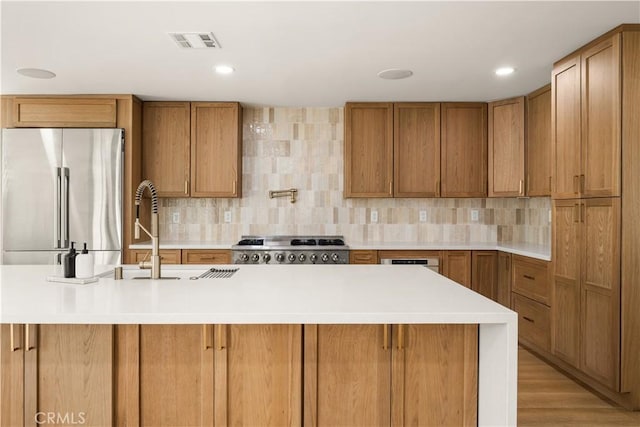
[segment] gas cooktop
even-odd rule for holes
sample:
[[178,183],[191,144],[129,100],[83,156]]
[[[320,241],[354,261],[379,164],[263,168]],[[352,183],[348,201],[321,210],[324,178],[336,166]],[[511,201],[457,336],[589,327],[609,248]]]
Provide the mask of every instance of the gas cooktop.
[[243,263],[264,264],[268,263],[279,264],[348,264],[349,249],[345,244],[343,236],[243,236],[236,245],[232,246],[233,258],[233,263]]

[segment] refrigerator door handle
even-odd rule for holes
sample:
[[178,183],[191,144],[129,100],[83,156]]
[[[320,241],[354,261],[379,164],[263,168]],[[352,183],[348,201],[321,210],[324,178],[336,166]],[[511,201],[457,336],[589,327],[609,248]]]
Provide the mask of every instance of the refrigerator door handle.
[[56,207],[54,211],[54,224],[56,228],[56,240],[57,238],[55,249],[61,249],[61,228],[62,214],[61,210],[62,184],[62,172],[60,167],[56,167],[57,173],[56,195],[55,197]]
[[69,248],[69,209],[70,205],[69,201],[70,177],[69,168],[63,167],[64,183],[64,195],[63,199],[64,213],[64,238],[65,236],[64,244],[64,248]]

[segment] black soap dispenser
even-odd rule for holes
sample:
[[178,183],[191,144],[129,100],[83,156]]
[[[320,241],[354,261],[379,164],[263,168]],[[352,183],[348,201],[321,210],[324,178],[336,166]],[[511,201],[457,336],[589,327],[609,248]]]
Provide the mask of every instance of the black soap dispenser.
[[73,278],[76,276],[75,271],[75,264],[77,253],[74,247],[75,242],[71,242],[71,247],[68,253],[64,255],[63,259],[63,263],[64,277],[67,278]]

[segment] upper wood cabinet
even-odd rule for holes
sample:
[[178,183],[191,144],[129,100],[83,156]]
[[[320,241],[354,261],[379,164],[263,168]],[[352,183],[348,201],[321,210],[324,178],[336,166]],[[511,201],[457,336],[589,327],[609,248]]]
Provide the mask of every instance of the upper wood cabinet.
[[241,131],[241,108],[238,103],[206,102],[145,102],[143,106],[143,177],[155,183],[159,197],[241,197],[242,138]]
[[394,197],[438,197],[440,192],[440,103],[394,103]]
[[489,102],[488,141],[489,152],[488,156],[489,184],[489,197],[509,197],[525,195],[525,97],[518,97],[511,99],[493,102]]
[[441,197],[487,197],[487,103],[441,103]]
[[344,197],[393,197],[393,103],[347,103],[345,107],[344,190]]
[[13,98],[12,115],[12,121],[10,125],[14,127],[68,127],[105,128],[115,128],[117,123],[116,114],[117,109],[115,97],[111,98],[99,97],[84,98],[76,97],[22,97],[18,96]]
[[551,196],[552,174],[551,120],[551,85],[549,84],[527,95],[526,102],[526,110],[527,114],[526,127],[527,131],[526,138],[526,195],[531,196]]
[[152,180],[160,197],[184,197],[189,195],[190,147],[190,104],[186,102],[144,102],[143,107],[143,154],[143,178]]
[[620,46],[621,34],[617,33],[591,46],[564,60],[555,64],[552,74],[552,120],[553,174],[555,182],[552,196],[556,199],[584,197],[601,197],[620,196],[621,118],[621,50]]
[[[0,377],[2,397],[0,401],[0,424],[4,426],[34,425],[50,423],[58,425],[84,424],[89,425],[113,425],[114,399],[113,389],[114,367],[113,353],[114,348],[113,325],[16,325],[2,324],[0,328]],[[53,421],[46,419],[50,413],[56,417]]]

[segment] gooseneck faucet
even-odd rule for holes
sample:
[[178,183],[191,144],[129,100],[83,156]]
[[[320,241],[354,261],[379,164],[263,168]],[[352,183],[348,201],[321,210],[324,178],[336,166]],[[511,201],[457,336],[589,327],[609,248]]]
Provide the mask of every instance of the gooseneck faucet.
[[[151,269],[151,279],[160,279],[161,261],[159,253],[158,209],[158,202],[157,191],[153,183],[149,180],[144,180],[139,185],[136,191],[135,197],[136,215],[134,230],[134,235],[135,239],[140,239],[140,228],[151,238],[152,244],[152,253],[150,261],[142,261],[138,264],[141,269]],[[152,207],[151,220],[151,233],[139,222],[139,213],[142,196],[146,188],[151,194]]]

